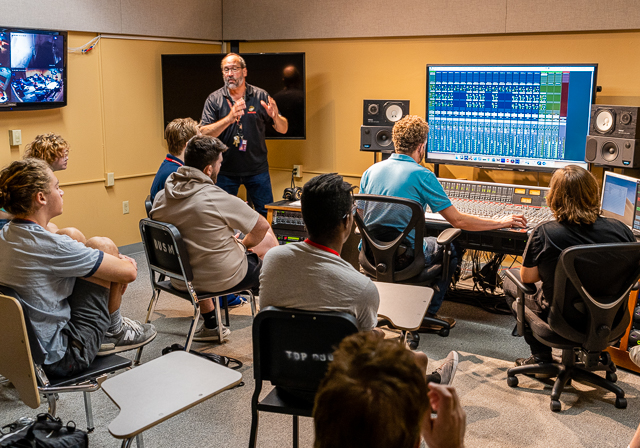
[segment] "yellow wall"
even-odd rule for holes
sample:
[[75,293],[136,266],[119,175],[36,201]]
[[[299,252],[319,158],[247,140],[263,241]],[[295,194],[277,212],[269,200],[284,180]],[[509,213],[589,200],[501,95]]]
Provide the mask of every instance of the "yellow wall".
[[[23,156],[24,146],[38,134],[52,132],[60,133],[71,145],[68,170],[56,173],[65,192],[63,215],[53,220],[58,226],[76,226],[89,237],[94,235],[109,236],[120,246],[140,241],[138,222],[145,214],[143,202],[149,191],[153,176],[167,151],[163,136],[163,125],[160,54],[173,53],[219,53],[220,46],[216,45],[111,39],[102,39],[93,51],[84,55],[70,54],[68,62],[68,107],[46,111],[0,112],[0,167]],[[69,47],[81,46],[96,35],[86,33],[69,33]],[[22,129],[23,146],[9,147],[8,129]],[[114,187],[105,187],[105,172],[114,172],[116,181]],[[130,214],[123,215],[123,201],[130,201]]]
[[[306,51],[307,101],[307,140],[296,142],[272,141],[268,143],[274,188],[276,199],[289,182],[291,165],[301,163],[306,174],[300,184],[320,172],[336,171],[349,176],[358,176],[373,163],[373,155],[359,151],[363,99],[410,99],[410,113],[424,116],[426,100],[426,64],[486,63],[599,63],[598,84],[603,86],[603,91],[598,97],[598,103],[640,105],[640,85],[637,75],[640,71],[640,32],[601,33],[579,33],[496,36],[390,38],[384,39],[345,39],[240,43],[241,52],[275,52]],[[449,166],[441,169],[441,176],[490,181],[547,185],[550,175],[525,174],[508,171],[495,171]],[[248,67],[249,82],[260,82],[251,78],[251,67]],[[360,178],[352,177],[348,181],[357,184]]]
[[[301,51],[306,53],[307,85],[307,139],[303,141],[268,141],[269,154],[275,199],[289,183],[292,164],[303,164],[305,176],[299,185],[321,172],[339,172],[354,184],[359,184],[359,176],[373,163],[373,154],[358,151],[363,99],[411,99],[410,113],[425,116],[425,65],[429,63],[599,63],[598,84],[603,86],[598,103],[640,105],[640,83],[636,80],[640,69],[640,32],[603,32],[499,36],[308,40],[241,43],[241,52],[268,52]],[[221,49],[215,45],[103,39],[90,54],[69,56],[69,90],[67,107],[52,111],[0,112],[0,167],[21,156],[25,146],[9,147],[7,129],[22,129],[25,144],[39,133],[58,132],[72,144],[68,171],[58,173],[65,193],[65,213],[54,221],[60,226],[76,225],[88,236],[109,235],[119,246],[139,242],[138,221],[145,216],[143,204],[154,174],[166,151],[163,134],[160,58],[161,53],[216,53]],[[441,170],[440,176],[546,185],[549,175],[526,174],[448,166]],[[95,35],[87,33],[70,33],[70,47],[81,46]],[[104,183],[104,172],[115,172],[116,186],[107,189]],[[122,215],[122,203],[130,200],[130,214]],[[250,66],[248,82],[259,85],[259,80],[252,79]]]

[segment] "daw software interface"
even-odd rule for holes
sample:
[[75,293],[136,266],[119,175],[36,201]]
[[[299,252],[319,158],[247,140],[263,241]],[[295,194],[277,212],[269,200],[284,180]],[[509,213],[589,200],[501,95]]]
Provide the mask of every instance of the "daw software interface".
[[466,164],[484,166],[504,165],[511,168],[541,170],[551,170],[571,164],[587,167],[584,158],[590,118],[591,105],[594,101],[597,65],[523,66],[427,66],[427,115],[430,128],[428,140],[427,161],[437,163]]
[[640,180],[630,177],[611,172],[605,172],[603,184],[601,207],[602,207],[602,216],[618,219],[623,222],[636,231],[640,231],[640,210],[638,196],[640,193],[638,186]]

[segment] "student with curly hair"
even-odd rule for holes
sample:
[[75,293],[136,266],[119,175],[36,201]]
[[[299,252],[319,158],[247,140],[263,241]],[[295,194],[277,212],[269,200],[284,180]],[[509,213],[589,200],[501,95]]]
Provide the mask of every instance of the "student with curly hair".
[[24,158],[37,158],[46,161],[54,172],[67,169],[69,154],[69,145],[60,135],[53,133],[37,135],[33,141],[27,145],[25,149]]

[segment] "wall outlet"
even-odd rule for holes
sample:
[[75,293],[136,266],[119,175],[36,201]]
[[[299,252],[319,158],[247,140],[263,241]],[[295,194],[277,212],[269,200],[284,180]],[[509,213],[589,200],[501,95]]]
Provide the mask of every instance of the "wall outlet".
[[106,186],[109,187],[114,186],[114,173],[106,173]]
[[302,165],[293,165],[293,174],[294,178],[302,178]]
[[129,214],[129,201],[123,201],[123,214]]
[[22,130],[9,130],[10,147],[11,146],[16,146],[22,144],[21,131]]

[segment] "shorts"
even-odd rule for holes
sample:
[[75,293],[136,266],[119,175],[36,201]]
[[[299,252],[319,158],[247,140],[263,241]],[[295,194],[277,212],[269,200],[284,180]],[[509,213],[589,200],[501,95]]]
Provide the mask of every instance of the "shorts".
[[65,377],[74,375],[88,368],[95,358],[101,346],[104,336],[110,325],[110,316],[108,308],[110,290],[104,287],[82,279],[77,279],[72,294],[67,298],[71,311],[71,317],[61,332],[67,337],[67,349],[62,359],[52,364],[42,366],[46,373],[53,377]]
[[220,292],[221,295],[237,291],[247,290],[251,290],[254,295],[259,295],[259,278],[262,264],[262,260],[258,256],[258,255],[252,252],[246,252],[247,264],[247,272],[244,278],[235,286],[225,291]]

